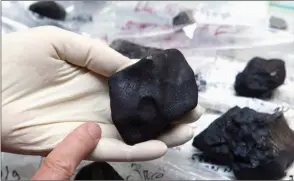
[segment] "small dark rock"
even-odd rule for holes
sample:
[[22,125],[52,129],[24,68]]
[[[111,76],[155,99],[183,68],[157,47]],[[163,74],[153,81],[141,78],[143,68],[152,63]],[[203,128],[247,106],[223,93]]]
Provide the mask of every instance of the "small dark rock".
[[148,55],[155,53],[162,52],[163,50],[161,49],[149,47],[147,47],[137,44],[124,40],[118,39],[111,42],[110,46],[112,48],[123,55],[131,59],[140,59]]
[[281,111],[273,114],[261,113],[255,111],[249,108],[241,108],[236,106],[228,111],[212,123],[202,132],[194,138],[192,145],[202,151],[204,155],[214,162],[216,164],[226,165],[232,168],[237,179],[256,180],[278,180],[285,176],[285,171],[294,162],[294,133],[288,125]]
[[110,105],[114,124],[122,137],[126,143],[131,145],[156,138],[164,131],[169,128],[171,122],[178,119],[197,106],[198,100],[198,88],[194,77],[194,73],[181,52],[176,49],[168,49],[145,57],[136,63],[116,73],[109,78]]
[[124,180],[113,168],[112,166],[105,162],[92,162],[92,163],[83,167],[77,174],[74,179],[75,180]]
[[44,17],[45,17],[56,20],[65,20],[66,16],[66,12],[64,8],[60,5],[54,1],[39,1],[35,3],[34,3],[29,6],[29,10],[33,12],[38,14],[39,16]]
[[174,17],[172,22],[173,24],[173,26],[184,25],[192,24],[195,23],[195,20],[193,16],[193,11],[191,10],[185,10],[187,11],[182,11]]
[[270,18],[270,27],[273,28],[279,29],[282,30],[287,30],[288,28],[287,22],[283,19],[278,17],[272,16]]
[[235,84],[234,87],[237,95],[247,97],[252,97],[264,99],[267,99],[271,97],[274,90],[278,87],[284,83],[286,76],[285,61],[278,59],[270,59],[268,60],[256,57],[250,60],[244,70],[236,76]]

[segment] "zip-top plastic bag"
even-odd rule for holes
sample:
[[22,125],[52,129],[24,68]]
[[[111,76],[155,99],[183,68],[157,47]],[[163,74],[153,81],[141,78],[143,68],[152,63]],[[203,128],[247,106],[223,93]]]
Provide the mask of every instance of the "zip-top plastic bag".
[[[253,48],[263,49],[263,47],[275,46],[293,48],[287,44],[294,42],[294,36],[287,32],[269,28],[269,17],[267,11],[267,2],[258,1],[248,2],[215,2],[199,1],[195,2],[181,1],[161,1],[157,2],[151,1],[131,1],[127,2],[110,2],[100,10],[93,14],[93,22],[85,23],[80,29],[80,33],[97,38],[103,39],[110,44],[113,40],[122,39],[145,46],[165,49],[170,48],[177,48],[184,52],[189,53],[189,56],[195,56],[201,54],[215,54],[216,51],[220,50],[224,52],[240,49],[255,49]],[[188,12],[194,19],[191,24],[173,25],[173,20],[180,12]],[[250,13],[247,12],[250,8]]]

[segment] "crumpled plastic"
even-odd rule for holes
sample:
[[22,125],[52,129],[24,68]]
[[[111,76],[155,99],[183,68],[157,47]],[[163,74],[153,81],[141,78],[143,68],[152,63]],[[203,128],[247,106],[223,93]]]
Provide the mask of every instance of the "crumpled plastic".
[[[277,109],[283,109],[290,119],[289,124],[294,130],[294,91],[294,35],[286,32],[268,28],[267,6],[266,2],[208,2],[204,1],[190,2],[169,1],[163,2],[141,1],[92,3],[69,1],[60,2],[67,10],[70,15],[65,21],[59,21],[39,18],[27,10],[28,5],[32,2],[2,2],[2,33],[5,33],[42,25],[53,25],[91,37],[104,39],[108,43],[115,39],[120,38],[147,46],[152,46],[160,48],[179,48],[184,54],[196,75],[206,82],[203,90],[199,92],[199,104],[208,110],[193,126],[195,127],[195,135],[201,132],[214,120],[230,108],[236,105],[243,107],[247,106],[258,111],[271,112]],[[164,157],[156,160],[145,162],[117,163],[110,163],[124,179],[129,180],[203,180],[217,180],[222,179],[226,180],[235,179],[230,168],[207,163],[199,157],[200,152],[191,145],[191,141],[181,146],[170,149]],[[260,56],[266,58],[280,58],[286,61],[287,75],[285,83],[276,90],[274,97],[270,102],[254,99],[235,96],[232,85],[236,74],[243,69],[246,63],[254,56]],[[2,153],[2,159],[1,180],[19,180],[30,179],[39,166],[43,158],[36,156],[27,156]],[[182,10],[192,9],[197,20],[196,23],[185,26],[172,26],[172,18]],[[283,180],[294,180],[294,166],[287,171],[287,175]],[[84,18],[72,18],[77,16],[92,17],[92,21],[79,21]],[[75,173],[83,166],[91,162],[83,161],[78,167]],[[85,7],[92,7],[92,10]]]
[[78,33],[79,29],[82,25],[93,21],[92,16],[94,12],[98,12],[102,8],[109,2],[105,1],[57,1],[57,3],[61,5],[65,10],[67,14],[65,21],[54,20],[49,18],[44,17],[40,18],[37,14],[32,12],[28,9],[31,4],[38,1],[5,1],[1,4],[3,9],[2,16],[10,19],[14,21],[20,22],[30,27],[34,27],[46,25],[50,25],[59,27],[68,30]]

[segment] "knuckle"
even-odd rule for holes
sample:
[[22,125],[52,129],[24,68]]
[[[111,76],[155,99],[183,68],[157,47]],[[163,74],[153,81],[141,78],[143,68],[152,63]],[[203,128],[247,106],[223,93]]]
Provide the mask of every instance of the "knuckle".
[[67,162],[60,159],[45,158],[44,163],[45,166],[54,173],[64,175],[68,177],[71,177],[73,174],[73,169],[70,163],[71,162]]

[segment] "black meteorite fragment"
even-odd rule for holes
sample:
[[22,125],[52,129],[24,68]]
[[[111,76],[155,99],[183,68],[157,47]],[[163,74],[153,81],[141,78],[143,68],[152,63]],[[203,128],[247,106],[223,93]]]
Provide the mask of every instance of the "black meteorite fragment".
[[175,16],[172,21],[174,27],[175,26],[182,25],[186,25],[195,23],[195,20],[193,16],[193,11],[191,10],[185,10],[187,11],[182,11]]
[[285,170],[294,162],[294,133],[288,125],[286,120],[281,112],[277,112],[273,114],[260,113],[248,108],[244,108],[242,109],[236,106],[228,111],[216,120],[207,128],[204,131],[194,138],[192,145],[202,151],[204,156],[210,158],[214,163],[229,166],[232,168],[237,179],[256,180],[265,180],[280,179],[285,176]]
[[193,71],[180,51],[176,49],[168,49],[161,52],[147,56],[136,63],[118,72],[110,77],[108,81],[109,85],[110,99],[110,103],[113,121],[120,134],[126,143],[132,145],[141,142],[156,138],[165,130],[169,128],[171,121],[179,119],[183,115],[197,106],[198,98],[198,88],[195,80]]
[[253,97],[266,99],[271,97],[274,90],[278,87],[283,84],[286,76],[286,72],[285,65],[284,61],[279,59],[273,59],[267,60],[257,57],[250,60],[244,70],[236,76],[235,84],[234,87],[237,95],[247,97]]
[[51,19],[60,20],[65,20],[66,16],[66,12],[64,8],[60,5],[54,1],[41,1],[34,3],[29,6],[29,10],[35,13],[36,13],[42,17],[46,17]]
[[75,180],[124,180],[113,168],[112,166],[105,162],[92,162],[92,163],[83,167],[77,174],[74,179]]
[[164,50],[156,48],[142,46],[142,45],[137,44],[124,40],[118,39],[111,42],[110,47],[125,56],[132,59],[140,59],[150,54],[161,52]]

